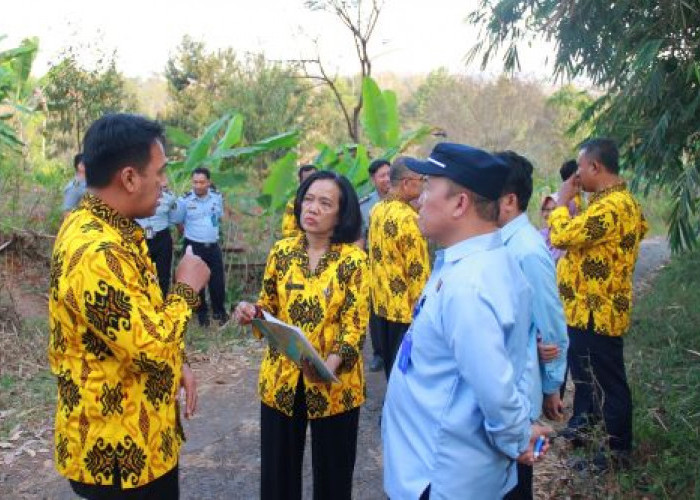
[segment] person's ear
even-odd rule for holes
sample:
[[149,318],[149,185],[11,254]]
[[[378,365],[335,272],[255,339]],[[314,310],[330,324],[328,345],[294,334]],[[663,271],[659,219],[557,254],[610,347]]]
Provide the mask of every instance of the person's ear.
[[140,184],[140,177],[136,169],[130,166],[127,166],[120,170],[119,175],[122,185],[125,191],[129,193],[133,193],[137,191]]
[[453,218],[458,218],[464,215],[469,209],[473,202],[467,192],[461,192],[454,197],[456,203],[452,212]]

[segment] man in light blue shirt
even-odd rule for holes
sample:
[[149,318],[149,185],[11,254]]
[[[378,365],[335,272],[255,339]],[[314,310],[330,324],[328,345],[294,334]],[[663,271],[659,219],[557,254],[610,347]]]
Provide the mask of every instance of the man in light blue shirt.
[[176,221],[178,205],[176,196],[164,185],[156,209],[154,216],[135,220],[143,229],[150,256],[156,266],[160,287],[164,298],[169,290],[171,275],[173,244],[170,228]]
[[75,155],[73,162],[75,173],[74,177],[64,188],[64,192],[63,211],[65,215],[76,207],[87,190],[85,176],[85,168],[82,159],[82,152]]
[[500,498],[516,484],[516,461],[532,464],[536,458],[534,450],[535,441],[549,429],[531,424],[528,394],[518,384],[526,367],[531,307],[531,290],[519,267],[503,246],[497,224],[498,202],[507,172],[505,164],[488,153],[468,146],[442,143],[436,146],[426,162],[415,160],[406,163],[412,170],[427,177],[421,201],[419,225],[424,235],[446,249],[437,252],[434,270],[415,309],[414,320],[403,341],[389,381],[382,419],[382,433],[384,448],[384,485],[387,495],[394,499],[441,499]]
[[[211,174],[207,168],[200,167],[193,170],[192,177],[192,190],[179,198],[175,222],[182,225],[184,232],[183,252],[187,246],[192,246],[193,253],[201,257],[207,264],[211,271],[211,275],[208,286],[213,311],[212,318],[222,324],[226,323],[228,316],[224,308],[225,296],[225,284],[222,252],[218,242],[220,229],[220,222],[223,215],[223,197],[211,184]],[[205,327],[209,325],[208,309],[204,289],[200,293],[201,305],[198,311],[199,324]]]
[[[495,155],[508,166],[508,174],[499,202],[499,223],[502,238],[507,250],[517,261],[533,291],[532,315],[530,321],[528,341],[528,359],[521,385],[530,388],[530,418],[533,422],[541,416],[544,395],[544,414],[550,419],[559,420],[563,418],[560,391],[566,369],[566,354],[568,347],[568,338],[565,318],[556,283],[556,270],[550,253],[542,236],[531,224],[526,211],[533,190],[532,165],[527,159],[509,150]],[[533,498],[532,484],[533,468],[525,464],[518,464],[518,486],[505,496],[505,500],[528,500]],[[554,345],[556,356],[546,363],[538,359],[538,340],[544,345]]]

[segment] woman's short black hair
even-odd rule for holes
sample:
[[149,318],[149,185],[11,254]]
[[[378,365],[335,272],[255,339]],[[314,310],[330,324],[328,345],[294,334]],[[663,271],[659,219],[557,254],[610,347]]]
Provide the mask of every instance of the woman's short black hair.
[[359,239],[362,225],[362,221],[358,198],[354,188],[346,177],[331,171],[322,170],[314,173],[306,179],[300,186],[297,192],[294,205],[294,214],[298,227],[302,227],[300,218],[301,212],[302,202],[311,185],[318,180],[329,179],[334,181],[339,188],[340,194],[338,218],[338,222],[334,229],[331,239],[331,243],[353,243]]

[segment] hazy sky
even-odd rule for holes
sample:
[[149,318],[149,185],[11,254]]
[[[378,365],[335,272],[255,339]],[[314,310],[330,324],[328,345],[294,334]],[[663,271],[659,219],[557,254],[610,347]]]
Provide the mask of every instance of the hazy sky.
[[[306,10],[303,0],[219,0],[121,0],[109,2],[90,0],[25,0],[4,3],[0,23],[0,33],[9,35],[0,45],[3,50],[27,36],[39,36],[40,52],[35,65],[35,74],[43,74],[61,49],[69,45],[98,45],[108,52],[117,49],[118,67],[129,76],[145,76],[162,72],[168,57],[186,34],[205,42],[208,48],[233,47],[237,52],[262,51],[271,59],[287,59],[314,55],[310,39],[316,36],[320,40],[322,55],[330,67],[349,74],[358,72],[350,34],[331,14]],[[479,35],[464,19],[478,0],[387,0],[371,44],[375,72],[424,73],[443,65],[455,72],[479,73],[478,65],[465,66],[464,56]],[[522,54],[523,74],[543,78],[551,75],[551,69],[545,65],[545,58],[552,49],[544,43]],[[500,63],[492,66],[492,71],[500,72]]]

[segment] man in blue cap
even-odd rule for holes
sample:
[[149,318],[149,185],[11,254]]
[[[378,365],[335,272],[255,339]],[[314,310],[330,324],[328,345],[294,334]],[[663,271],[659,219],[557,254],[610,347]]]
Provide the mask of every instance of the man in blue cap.
[[532,465],[536,459],[535,441],[549,429],[529,423],[530,405],[526,388],[519,387],[526,366],[532,292],[518,265],[504,248],[497,225],[498,203],[508,171],[504,163],[488,153],[465,145],[442,143],[436,146],[427,161],[407,161],[409,169],[426,176],[419,217],[419,225],[423,234],[444,248],[437,252],[433,272],[415,308],[413,322],[403,341],[389,381],[382,419],[382,432],[384,448],[384,488],[389,497],[398,499],[457,498],[500,498],[516,485],[516,461]]

